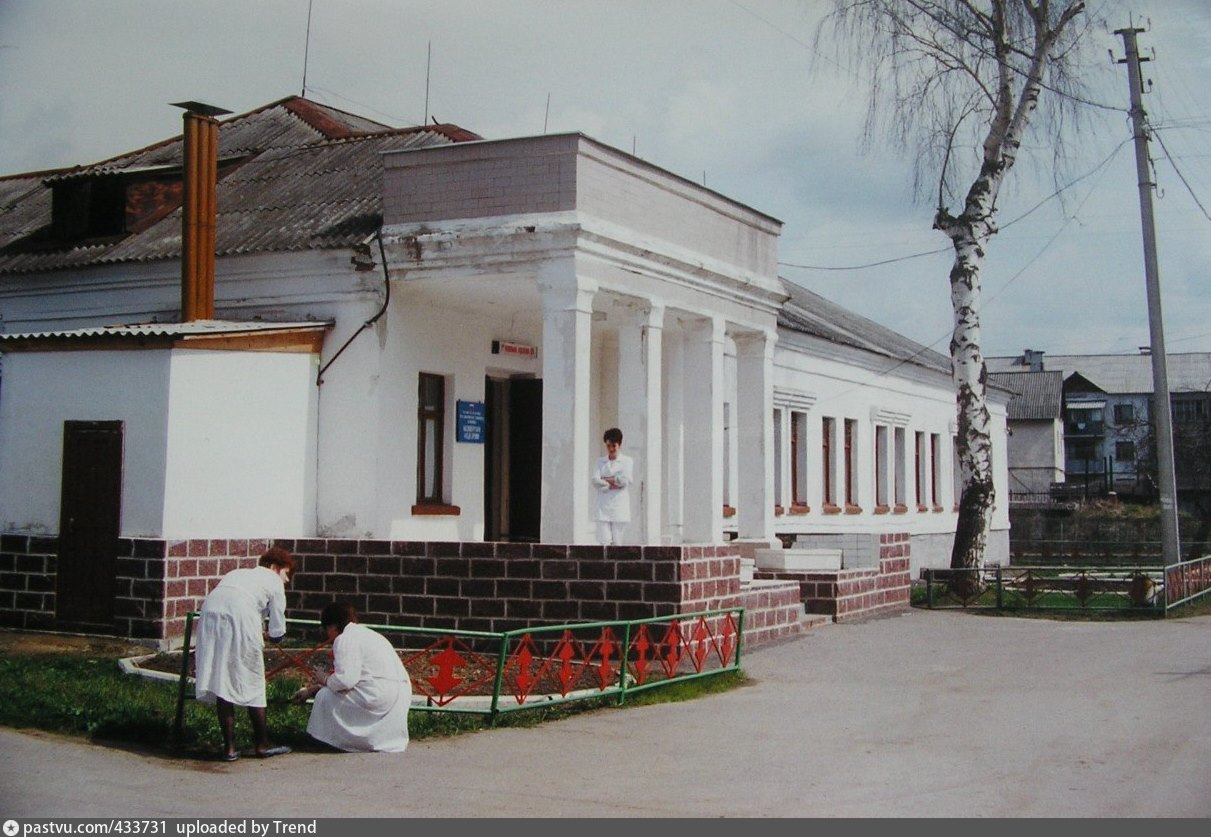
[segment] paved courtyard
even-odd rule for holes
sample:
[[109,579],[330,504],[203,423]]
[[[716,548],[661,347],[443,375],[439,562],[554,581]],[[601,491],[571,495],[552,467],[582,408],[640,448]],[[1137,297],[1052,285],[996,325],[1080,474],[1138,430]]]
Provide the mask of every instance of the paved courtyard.
[[1093,624],[916,610],[869,621],[820,627],[801,637],[756,650],[741,659],[753,685],[691,702],[597,712],[533,728],[492,730],[446,739],[415,741],[404,754],[294,754],[265,761],[245,759],[233,764],[179,760],[39,734],[0,728],[0,817],[938,817],[1211,817],[1211,617]]

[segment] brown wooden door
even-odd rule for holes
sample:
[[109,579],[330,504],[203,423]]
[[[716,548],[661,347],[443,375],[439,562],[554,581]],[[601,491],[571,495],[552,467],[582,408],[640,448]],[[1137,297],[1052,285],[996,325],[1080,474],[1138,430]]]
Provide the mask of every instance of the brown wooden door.
[[123,444],[124,427],[122,421],[65,421],[64,434],[59,549],[57,572],[56,620],[60,626],[111,627],[113,623],[117,544],[120,529]]

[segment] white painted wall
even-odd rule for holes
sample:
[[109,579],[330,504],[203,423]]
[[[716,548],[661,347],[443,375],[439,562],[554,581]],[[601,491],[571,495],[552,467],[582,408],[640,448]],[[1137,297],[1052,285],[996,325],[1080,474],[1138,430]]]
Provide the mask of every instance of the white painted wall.
[[4,356],[3,383],[0,393],[0,527],[7,532],[49,535],[58,534],[62,467],[63,423],[68,420],[124,421],[124,461],[121,536],[160,536],[165,483],[169,410],[170,351],[157,351],[8,353]]
[[316,438],[316,356],[306,352],[237,352],[176,349],[172,352],[169,406],[167,467],[164,483],[163,537],[177,538],[307,537],[314,533]]
[[[913,572],[921,566],[945,566],[949,559],[949,542],[944,549],[934,547],[953,533],[957,517],[952,442],[955,423],[955,401],[949,376],[830,345],[822,341],[782,330],[775,351],[774,387],[803,394],[812,403],[807,412],[807,500],[811,513],[801,516],[781,515],[775,522],[776,532],[828,538],[870,532],[909,532],[922,549],[913,553]],[[823,490],[821,476],[822,418],[836,418],[837,444],[842,444],[844,419],[856,419],[858,496],[859,514],[822,514]],[[874,423],[872,415],[893,416],[906,428],[908,509],[904,514],[875,514]],[[917,431],[941,437],[938,481],[941,511],[918,511],[913,500],[914,469],[913,456],[914,437]],[[991,398],[994,484],[998,499],[993,518],[993,542],[1007,541],[1008,510],[1006,402]],[[841,455],[837,455],[837,496],[844,497]]]
[[121,536],[174,538],[303,537],[314,532],[316,406],[314,393],[315,357],[304,353],[234,352],[159,349],[155,350],[27,352],[6,354],[0,414],[0,524],[7,533],[58,534],[64,420],[120,421],[124,422]]
[[1063,481],[1064,473],[1062,438],[1062,423],[1057,419],[1044,420],[1016,420],[1012,432],[1012,445],[1008,447],[1009,469],[1017,469],[1010,481],[1011,489],[1016,492],[1047,492],[1052,482]]
[[[484,444],[457,441],[455,422],[457,400],[484,401],[486,375],[539,377],[542,359],[491,354],[493,339],[541,345],[541,332],[528,323],[518,323],[511,318],[493,316],[491,307],[457,310],[431,305],[423,290],[403,287],[393,291],[393,307],[385,318],[382,340],[364,340],[363,351],[382,351],[382,376],[364,383],[373,400],[372,429],[357,439],[347,432],[341,449],[355,460],[374,459],[374,466],[360,475],[346,470],[345,483],[359,479],[374,492],[373,504],[360,509],[350,506],[341,484],[325,473],[326,509],[330,515],[336,507],[367,521],[378,537],[412,540],[480,540],[484,530]],[[462,510],[458,515],[412,515],[416,497],[416,428],[418,379],[421,372],[446,376],[446,501]],[[347,416],[359,427],[367,418],[348,415],[360,408],[351,400],[342,405],[333,404],[325,382],[325,424],[342,424]],[[340,534],[340,520],[322,519],[320,524],[329,534]],[[358,375],[355,365],[340,374]]]

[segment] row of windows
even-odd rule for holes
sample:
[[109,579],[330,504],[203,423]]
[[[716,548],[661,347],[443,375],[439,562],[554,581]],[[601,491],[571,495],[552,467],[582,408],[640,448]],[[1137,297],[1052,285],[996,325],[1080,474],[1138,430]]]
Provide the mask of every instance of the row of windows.
[[[1173,421],[1178,423],[1197,422],[1208,418],[1211,413],[1211,402],[1204,398],[1187,398],[1179,397],[1172,400],[1171,404]],[[1128,403],[1113,404],[1113,421],[1117,427],[1129,427],[1136,422],[1135,405]],[[1091,422],[1099,425],[1102,420],[1102,410],[1095,408],[1068,407],[1069,422]]]
[[[858,421],[850,418],[822,417],[821,422],[821,446],[818,462],[820,496],[824,512],[859,510]],[[417,425],[417,501],[418,505],[443,505],[446,385],[444,377],[429,373],[419,374]],[[791,410],[785,431],[783,409],[774,409],[775,471],[775,505],[797,511],[808,511],[808,483],[812,460],[807,447],[808,414]],[[876,423],[873,448],[875,502],[877,510],[906,509],[908,502],[908,430]],[[912,501],[920,508],[940,508],[941,434],[915,431],[912,436]]]
[[[805,512],[809,507],[809,481],[818,476],[819,499],[825,512],[857,511],[861,477],[858,461],[858,421],[852,418],[822,417],[820,421],[820,449],[818,459],[809,456],[807,437],[809,415],[804,411],[774,409],[775,485],[775,506]],[[905,510],[910,501],[920,508],[941,507],[941,473],[942,439],[940,434],[915,431],[910,435],[906,428],[875,423],[873,443],[873,466],[874,500],[877,512],[890,509]]]

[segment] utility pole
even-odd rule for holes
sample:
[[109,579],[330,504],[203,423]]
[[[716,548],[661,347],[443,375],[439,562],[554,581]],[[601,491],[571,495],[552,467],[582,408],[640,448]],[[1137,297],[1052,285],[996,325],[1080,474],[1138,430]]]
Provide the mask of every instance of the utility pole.
[[1152,196],[1155,186],[1150,177],[1148,138],[1142,101],[1142,87],[1141,60],[1135,36],[1143,30],[1132,27],[1115,31],[1123,40],[1126,58],[1116,63],[1127,63],[1134,139],[1144,250],[1146,287],[1150,334],[1159,489],[1161,513],[1162,557],[1166,567],[1180,562],[1180,553],[1170,391],[1168,384]]

